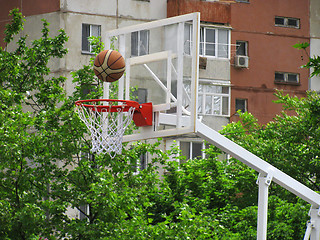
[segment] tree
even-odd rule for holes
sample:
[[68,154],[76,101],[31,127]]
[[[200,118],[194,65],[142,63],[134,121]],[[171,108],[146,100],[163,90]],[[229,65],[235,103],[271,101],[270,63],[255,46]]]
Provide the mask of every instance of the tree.
[[[5,49],[0,49],[0,189],[0,239],[7,239],[103,239],[255,239],[257,188],[255,184],[256,173],[234,159],[217,161],[220,151],[212,146],[206,150],[206,159],[194,159],[180,165],[175,161],[168,161],[170,156],[177,156],[178,150],[176,146],[166,153],[159,149],[159,142],[152,144],[137,142],[112,160],[108,154],[96,155],[90,153],[91,144],[87,137],[87,129],[74,112],[74,101],[85,98],[98,98],[102,95],[101,85],[96,86],[96,79],[92,70],[92,62],[72,74],[73,80],[77,87],[72,95],[67,97],[61,85],[67,80],[62,77],[49,77],[50,70],[47,65],[52,58],[62,58],[67,52],[64,47],[67,37],[64,31],[60,30],[55,37],[49,37],[48,23],[43,19],[42,37],[28,45],[26,36],[18,37],[23,25],[23,18],[17,9],[11,12],[13,20],[7,27],[5,42],[10,45],[16,39],[16,48],[10,52]],[[264,159],[298,178],[309,186],[315,189],[319,183],[318,170],[319,114],[319,96],[312,94],[301,100],[279,94],[279,102],[298,113],[294,117],[284,113],[266,126],[258,125],[256,119],[248,113],[241,114],[242,122],[229,124],[222,132],[227,136]],[[273,186],[270,201],[269,232],[272,239],[295,239],[297,235],[302,235],[306,218],[307,205],[281,190]],[[147,169],[137,171],[136,164],[141,154],[147,154],[151,156]],[[77,209],[84,218],[70,218],[67,213],[67,209]],[[92,39],[96,53],[103,48],[98,39]],[[166,173],[161,179],[157,171],[160,164],[166,169]],[[303,159],[305,163],[299,167],[299,159]],[[312,167],[308,166],[308,161],[312,163]]]
[[312,69],[311,77],[315,76],[320,75],[320,56],[310,56],[308,52],[307,53],[307,49],[310,45],[309,43],[305,42],[303,43],[299,43],[292,46],[298,49],[303,50],[308,57],[308,61],[306,65],[302,66],[306,68]]

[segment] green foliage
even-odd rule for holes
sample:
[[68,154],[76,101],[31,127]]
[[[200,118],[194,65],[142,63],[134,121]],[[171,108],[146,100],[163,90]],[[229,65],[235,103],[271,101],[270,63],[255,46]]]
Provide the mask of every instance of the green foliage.
[[295,48],[300,49],[298,50],[303,50],[305,53],[309,58],[307,64],[303,65],[302,67],[310,69],[312,69],[312,73],[311,73],[310,77],[317,76],[319,76],[320,74],[320,56],[313,56],[311,57],[307,51],[307,49],[310,45],[309,43],[305,42],[303,43],[298,43],[292,46]]
[[[92,62],[72,74],[75,91],[71,96],[66,96],[63,88],[66,78],[51,75],[48,62],[54,58],[62,58],[67,52],[64,46],[68,36],[61,29],[54,38],[49,37],[49,24],[43,19],[42,37],[27,44],[27,36],[18,37],[22,28],[24,20],[18,10],[12,10],[13,21],[6,29],[6,44],[16,39],[16,49],[10,52],[5,49],[0,49],[0,213],[0,239],[170,239],[256,239],[257,199],[256,173],[233,158],[226,160],[218,160],[221,151],[212,146],[205,150],[206,159],[194,159],[180,165],[175,161],[168,161],[173,157],[179,160],[177,147],[165,152],[159,150],[160,141],[150,144],[142,142],[135,143],[113,159],[108,155],[89,154],[91,146],[86,128],[74,111],[74,101],[86,98],[99,98],[102,94],[101,84],[92,71]],[[296,115],[283,114],[265,126],[260,126],[255,118],[248,113],[241,114],[241,122],[229,124],[223,131],[226,136],[316,190],[319,185],[319,111],[320,103],[318,94],[310,93],[306,99],[294,98],[278,93],[278,101],[285,109],[295,111]],[[269,204],[269,239],[295,239],[302,237],[306,220],[307,205],[273,184]],[[137,161],[142,154],[149,154],[147,169],[136,171]],[[95,54],[104,48],[99,38],[92,38]],[[66,214],[73,209],[82,212],[83,219]],[[165,174],[160,178],[158,166],[164,166]],[[113,95],[117,93],[117,84],[112,84]],[[90,211],[84,211],[82,206],[86,206]]]
[[18,34],[22,29],[23,31],[23,23],[25,20],[22,15],[23,14],[19,12],[19,9],[14,9],[10,12],[9,16],[12,16],[13,19],[11,23],[6,25],[4,42],[7,44],[8,44],[13,40],[13,36]]

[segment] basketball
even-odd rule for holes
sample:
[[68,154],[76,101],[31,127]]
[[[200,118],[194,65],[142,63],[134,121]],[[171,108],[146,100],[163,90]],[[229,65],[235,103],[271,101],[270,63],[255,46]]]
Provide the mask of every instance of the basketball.
[[94,61],[94,71],[97,77],[101,80],[105,82],[113,82],[119,79],[123,74],[125,70],[125,61],[121,54],[118,52],[114,50],[104,50],[97,55]]

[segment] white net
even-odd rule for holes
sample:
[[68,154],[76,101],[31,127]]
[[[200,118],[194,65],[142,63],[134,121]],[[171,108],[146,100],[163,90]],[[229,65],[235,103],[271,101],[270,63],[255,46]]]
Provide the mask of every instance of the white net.
[[83,122],[84,122],[91,134],[92,142],[92,147],[91,152],[99,154],[105,152],[109,153],[112,158],[114,158],[116,154],[120,154],[122,150],[122,142],[124,133],[126,129],[132,120],[135,107],[129,107],[128,110],[124,111],[124,107],[125,105],[114,108],[117,111],[111,111],[111,106],[115,102],[108,102],[108,106],[103,107],[99,106],[99,107],[92,105],[91,107],[87,107],[82,104],[76,105],[76,111]]

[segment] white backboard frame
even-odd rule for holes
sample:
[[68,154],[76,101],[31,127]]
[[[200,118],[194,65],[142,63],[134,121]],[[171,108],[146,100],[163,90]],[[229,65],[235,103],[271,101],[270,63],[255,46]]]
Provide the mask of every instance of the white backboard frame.
[[[113,30],[106,33],[106,48],[111,48],[111,38],[117,37],[118,51],[126,58],[126,74],[119,81],[118,99],[130,100],[131,74],[131,69],[136,65],[141,65],[149,73],[155,84],[158,84],[159,89],[163,90],[166,94],[164,102],[153,105],[154,122],[153,126],[145,127],[140,127],[138,131],[130,135],[125,135],[123,139],[124,142],[134,141],[154,138],[175,136],[180,135],[194,133],[196,128],[197,113],[199,70],[199,51],[200,13],[192,13],[184,15],[135,25]],[[145,30],[150,30],[174,25],[177,27],[176,38],[172,40],[176,42],[176,52],[170,49],[139,56],[127,56],[128,49],[126,49],[130,44],[126,38],[128,34]],[[192,24],[192,33],[190,47],[190,52],[187,57],[191,58],[190,91],[188,110],[183,105],[183,97],[186,93],[183,83],[185,77],[182,72],[186,67],[184,61],[186,55],[184,51],[185,41],[184,36],[185,24]],[[165,85],[147,65],[157,61],[166,61],[167,69],[166,83]],[[171,75],[176,74],[177,83],[176,96],[172,95],[171,86]],[[108,83],[104,83],[104,94],[103,98],[109,98]],[[165,112],[173,108],[177,111],[174,114]],[[173,60],[176,64],[176,70],[172,64]],[[160,128],[158,126],[169,126]]]

